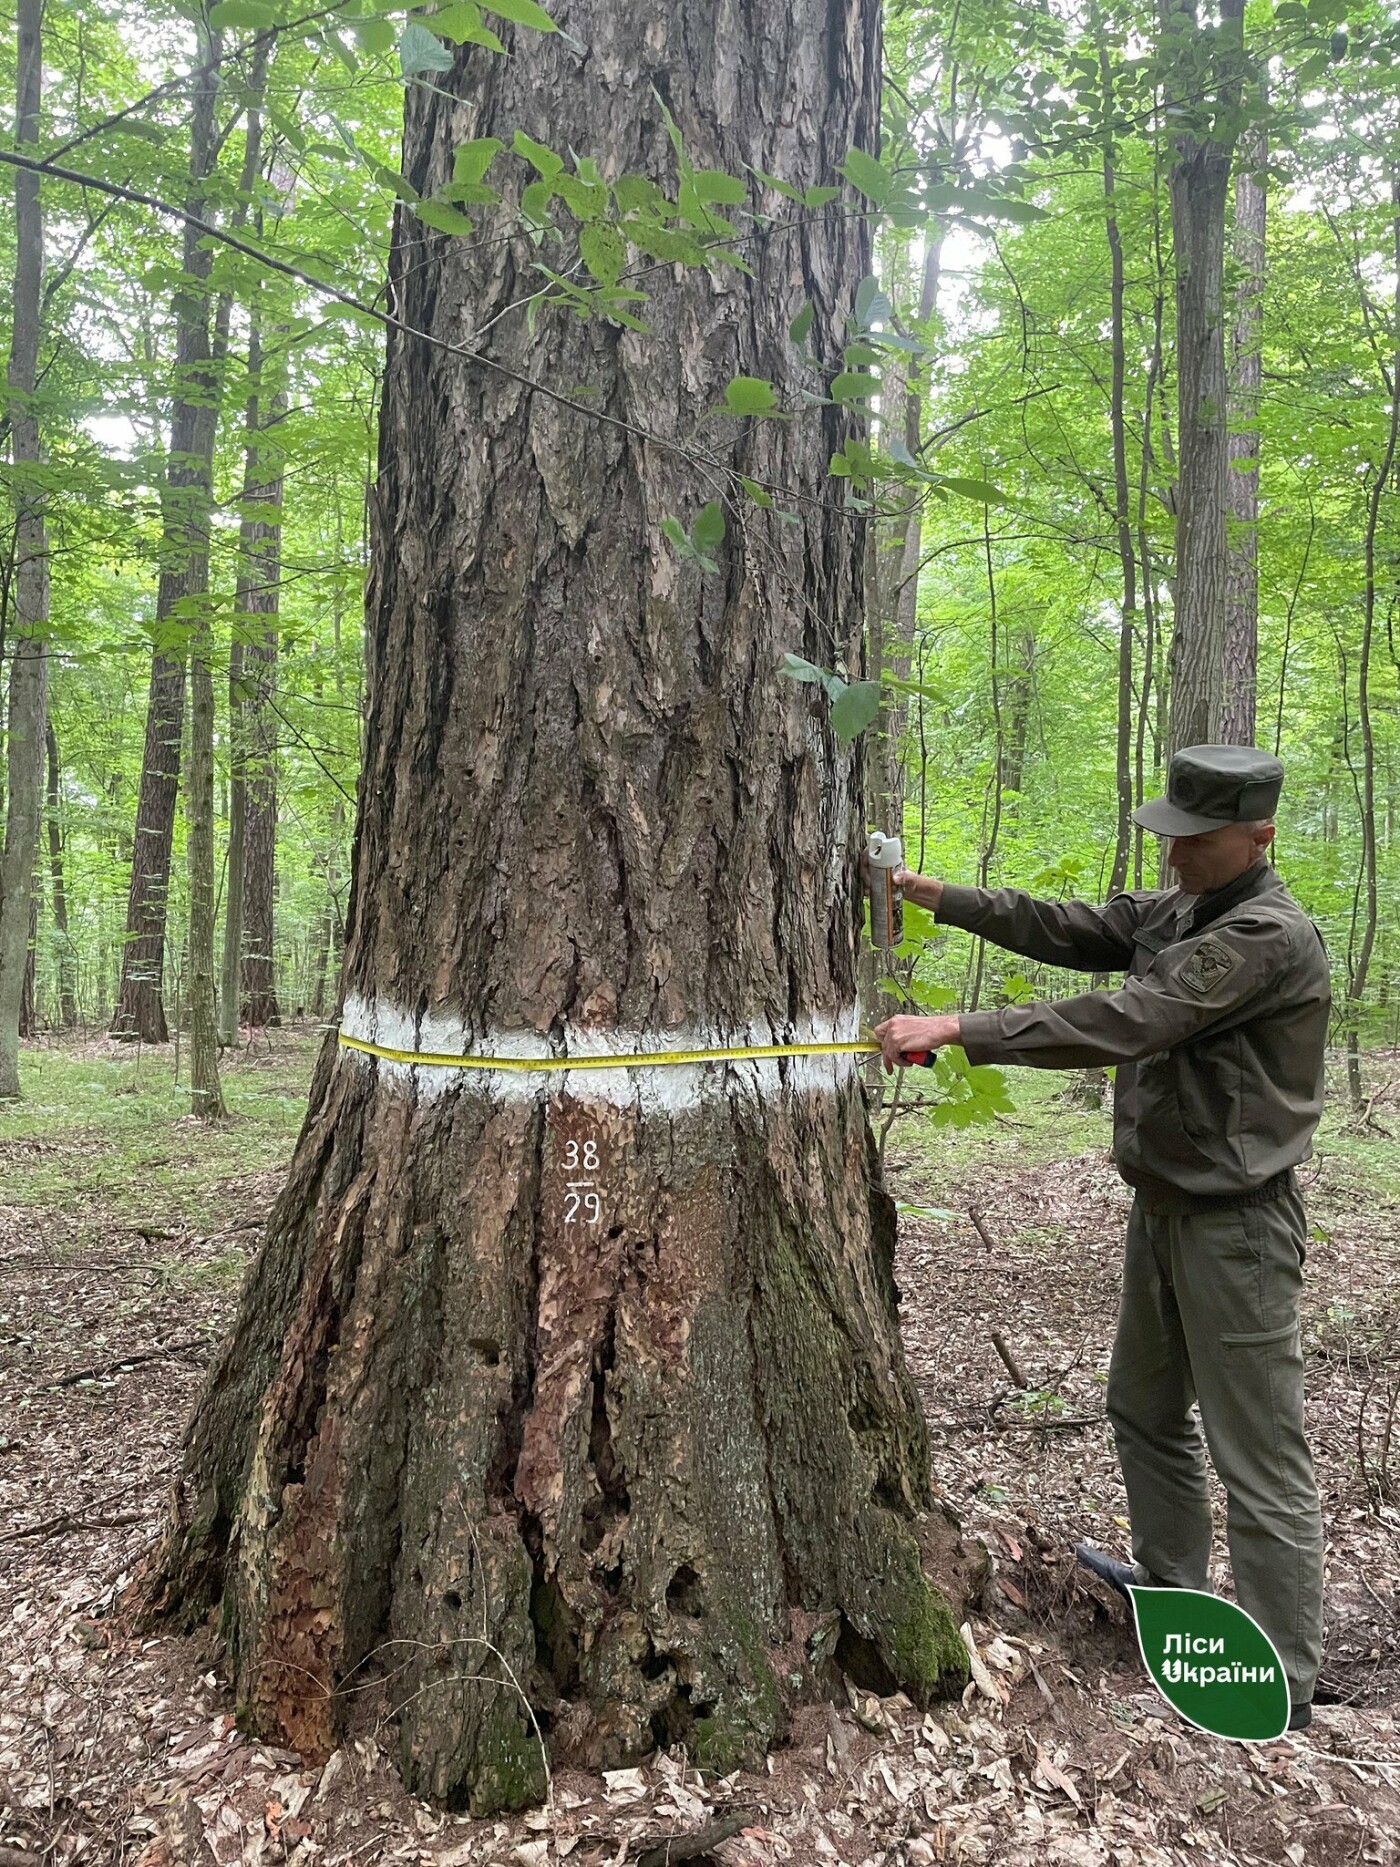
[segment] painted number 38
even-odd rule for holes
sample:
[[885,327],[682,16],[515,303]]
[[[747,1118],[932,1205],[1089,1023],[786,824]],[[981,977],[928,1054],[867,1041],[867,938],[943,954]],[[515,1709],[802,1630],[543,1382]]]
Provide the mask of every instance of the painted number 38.
[[[577,1223],[596,1224],[601,1222],[601,1203],[596,1181],[585,1178],[572,1178],[566,1182],[564,1222],[568,1224]],[[600,1164],[596,1140],[569,1139],[565,1145],[564,1168],[570,1171],[596,1172]]]

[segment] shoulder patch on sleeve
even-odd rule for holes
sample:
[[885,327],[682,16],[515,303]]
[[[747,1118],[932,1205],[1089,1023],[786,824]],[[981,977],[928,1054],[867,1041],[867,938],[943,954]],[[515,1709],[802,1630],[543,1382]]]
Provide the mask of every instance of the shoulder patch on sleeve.
[[1208,935],[1202,939],[1182,966],[1178,975],[1181,983],[1196,994],[1204,996],[1225,980],[1242,963],[1243,955],[1218,935]]

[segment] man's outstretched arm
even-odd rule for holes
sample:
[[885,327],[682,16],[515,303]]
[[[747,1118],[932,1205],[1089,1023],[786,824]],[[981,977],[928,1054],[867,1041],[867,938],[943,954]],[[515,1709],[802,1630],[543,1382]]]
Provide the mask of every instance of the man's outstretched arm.
[[1131,962],[1134,932],[1149,896],[1127,893],[1114,896],[1102,908],[1080,900],[1045,901],[1020,890],[962,887],[901,869],[894,878],[908,900],[932,910],[939,922],[973,932],[1008,950],[1037,961],[1066,968],[1093,971],[1125,970]]
[[1115,990],[978,1012],[927,1018],[899,1015],[876,1027],[887,1070],[913,1055],[960,1042],[972,1064],[994,1063],[1060,1069],[1115,1065],[1167,1050],[1250,1005],[1289,962],[1291,936],[1275,922],[1241,921],[1175,944],[1158,956],[1148,972]]

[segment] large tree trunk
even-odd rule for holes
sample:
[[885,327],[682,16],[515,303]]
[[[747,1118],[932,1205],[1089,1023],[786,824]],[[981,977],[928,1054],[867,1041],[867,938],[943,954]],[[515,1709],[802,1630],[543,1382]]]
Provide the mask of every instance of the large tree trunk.
[[[161,557],[156,606],[156,632],[178,630],[191,605],[205,598],[208,584],[208,532],[212,461],[218,411],[211,361],[208,279],[212,261],[210,245],[193,225],[186,225],[181,284],[173,303],[176,333],[176,387],[163,499]],[[162,995],[167,903],[180,766],[186,677],[184,660],[157,649],[153,660],[140,790],[137,808],[126,936],[113,1036],[152,1042],[165,1042],[168,1034]],[[201,24],[197,42],[201,76],[193,91],[189,212],[203,215],[205,187],[217,153],[214,131],[218,37]]]
[[[16,171],[13,315],[8,376],[16,533],[7,753],[8,761],[3,866],[0,870],[0,1098],[19,1096],[18,1049],[31,947],[35,872],[44,792],[47,703],[48,550],[39,425],[34,400],[40,330],[43,259],[42,209],[38,175]],[[15,140],[21,145],[38,141],[42,75],[42,0],[19,0]]]
[[[315,1074],[307,1123],[234,1328],[198,1406],[162,1567],[165,1605],[194,1620],[220,1595],[237,1698],[250,1727],[323,1756],[356,1700],[338,1686],[380,1674],[414,1789],[482,1810],[527,1801],[544,1788],[536,1720],[557,1758],[614,1765],[679,1739],[710,1769],[756,1757],[780,1729],[796,1607],[821,1614],[860,1676],[923,1697],[965,1676],[957,1628],[922,1574],[911,1519],[928,1500],[926,1433],[898,1340],[893,1223],[852,1058],[537,1074],[427,1069],[351,1053],[329,1039]],[[394,1047],[537,1057],[854,1031],[860,820],[857,768],[810,692],[781,678],[783,650],[861,666],[861,536],[825,472],[849,425],[841,410],[712,435],[726,465],[806,494],[792,528],[759,511],[730,526],[717,577],[675,557],[658,528],[713,496],[714,473],[677,450],[736,372],[770,377],[796,407],[801,370],[785,328],[810,295],[818,355],[833,369],[870,245],[865,221],[842,204],[746,251],[755,274],[664,273],[641,335],[561,314],[496,316],[534,287],[527,244],[452,241],[401,213],[390,267],[403,322],[457,343],[467,311],[503,364],[549,383],[596,385],[590,405],[636,427],[606,426],[429,342],[393,333],[385,382],[369,637],[369,712],[346,957],[343,1032]],[[510,59],[476,60],[408,92],[405,173],[424,195],[450,177],[455,142],[516,130],[663,182],[674,173],[659,84],[696,165],[823,184],[847,148],[875,143],[879,19],[873,0],[797,0],[722,33],[714,8],[657,0],[637,11],[573,0],[556,14],[578,42],[517,32]]]
[[1171,65],[1168,108],[1191,124],[1179,139],[1170,184],[1176,277],[1179,459],[1176,519],[1175,629],[1171,655],[1171,747],[1219,741],[1223,706],[1226,615],[1226,478],[1228,438],[1224,319],[1225,212],[1241,80],[1243,0],[1222,0],[1219,26],[1197,26],[1195,0],[1167,0],[1166,25],[1180,47]]
[[59,1017],[62,1028],[70,1029],[77,1025],[76,955],[69,935],[63,853],[59,746],[51,720],[46,723],[49,858],[54,926],[57,939]]
[[1263,129],[1255,127],[1241,140],[1235,186],[1234,260],[1238,271],[1229,391],[1230,413],[1227,486],[1228,508],[1231,521],[1227,566],[1227,600],[1221,740],[1226,743],[1252,745],[1255,741],[1258,644],[1258,585],[1257,534],[1260,455],[1259,414],[1267,194],[1264,168],[1268,149]]

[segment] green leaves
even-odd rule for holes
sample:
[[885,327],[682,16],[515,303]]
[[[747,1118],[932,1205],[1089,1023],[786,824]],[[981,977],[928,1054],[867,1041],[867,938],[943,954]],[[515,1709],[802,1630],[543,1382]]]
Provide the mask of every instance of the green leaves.
[[1264,1631],[1242,1608],[1218,1596],[1190,1589],[1133,1587],[1132,1599],[1139,1646],[1146,1669],[1168,1702],[1193,1725],[1219,1737],[1263,1742],[1279,1737],[1287,1727],[1290,1710],[1288,1683],[1281,1657]]
[[770,381],[741,374],[731,380],[725,389],[725,405],[728,412],[737,416],[760,417],[779,415],[774,387]]
[[713,554],[726,535],[726,523],[721,505],[715,500],[706,504],[696,516],[691,534],[687,534],[679,521],[673,517],[663,518],[659,529],[685,561],[696,563],[702,571],[717,575],[720,567]]
[[880,701],[879,682],[868,680],[850,682],[842,675],[789,652],[784,657],[779,672],[798,683],[820,685],[828,698],[831,723],[840,743],[847,746],[877,718]]
[[469,234],[474,231],[473,224],[469,218],[456,209],[440,200],[419,201],[414,208],[415,215],[428,226],[449,234]]
[[278,9],[267,0],[223,0],[209,10],[209,23],[212,28],[225,30],[243,28],[257,30],[275,25],[278,20]]
[[800,345],[804,343],[811,329],[814,316],[814,307],[808,300],[789,325],[789,336],[794,343]]
[[406,26],[397,43],[401,70],[406,78],[423,71],[441,72],[453,69],[454,56],[428,28],[414,20]]
[[880,685],[877,681],[863,680],[845,685],[833,701],[830,710],[831,723],[839,741],[843,746],[849,744],[877,718],[880,702]]
[[557,25],[545,10],[533,0],[483,0],[487,10],[504,19],[543,32],[551,33],[559,31]]

